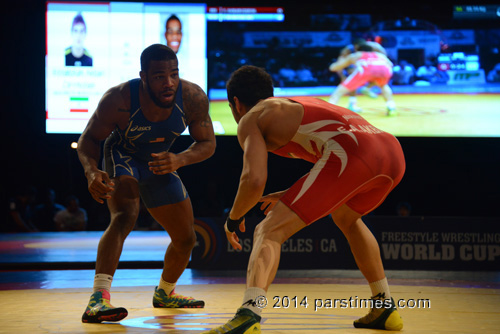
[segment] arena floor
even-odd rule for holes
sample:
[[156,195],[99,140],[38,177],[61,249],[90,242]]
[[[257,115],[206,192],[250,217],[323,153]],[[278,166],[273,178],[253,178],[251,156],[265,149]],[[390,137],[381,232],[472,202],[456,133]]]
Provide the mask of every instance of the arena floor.
[[[178,283],[177,292],[205,300],[207,306],[203,309],[170,310],[153,308],[151,302],[154,288],[158,283],[161,272],[158,256],[162,254],[170,239],[161,232],[133,232],[127,240],[122,257],[121,268],[116,273],[112,290],[112,304],[127,308],[130,315],[119,323],[81,324],[81,317],[91,293],[94,272],[90,268],[95,258],[96,246],[101,232],[63,233],[45,233],[0,236],[0,297],[2,301],[0,308],[1,333],[201,333],[229,320],[241,303],[245,286],[244,271],[201,271],[187,268]],[[488,272],[401,271],[393,270],[387,272],[394,300],[401,300],[400,313],[404,321],[403,333],[497,333],[500,326],[500,272]],[[353,320],[369,311],[361,306],[361,299],[368,298],[371,291],[357,270],[314,270],[302,271],[288,270],[280,271],[268,293],[268,306],[263,310],[262,331],[268,333],[382,333],[375,330],[355,329],[352,325]],[[352,301],[340,304],[340,300]]]

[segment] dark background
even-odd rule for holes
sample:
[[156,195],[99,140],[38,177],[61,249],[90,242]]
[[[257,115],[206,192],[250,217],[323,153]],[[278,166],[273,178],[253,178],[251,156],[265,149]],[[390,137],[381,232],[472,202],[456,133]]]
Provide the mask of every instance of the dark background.
[[[6,203],[16,188],[23,184],[31,184],[40,189],[47,187],[55,188],[60,204],[67,194],[75,194],[80,198],[82,206],[89,211],[89,229],[102,229],[106,222],[106,209],[93,201],[87,191],[86,181],[75,151],[68,145],[78,139],[78,135],[45,135],[44,67],[45,41],[45,1],[22,0],[7,4],[3,3],[1,8],[2,64],[2,97],[3,105],[1,110],[3,171],[2,184],[2,202]],[[406,154],[407,170],[403,181],[389,196],[384,204],[374,211],[371,215],[396,215],[396,207],[401,200],[411,203],[413,215],[432,216],[455,216],[500,217],[498,210],[500,202],[500,138],[425,138],[403,137],[399,139]],[[217,215],[223,208],[231,206],[236,191],[241,169],[242,152],[235,137],[218,136],[217,141],[218,146],[214,156],[205,162],[182,168],[179,172],[192,198],[196,215],[205,215],[211,207]],[[307,7],[288,1],[280,4],[286,4],[286,20],[301,29],[307,26],[309,13],[371,13],[373,21],[408,16],[412,18],[425,19],[436,24],[451,21],[453,1],[425,1],[390,4],[386,1],[370,7],[359,7],[343,2],[326,6],[317,1],[308,1]],[[271,154],[269,162],[269,179],[266,191],[277,191],[288,187],[311,167],[308,163],[278,157]],[[187,147],[191,142],[190,137],[183,136],[174,144],[173,151],[177,152]],[[251,5],[272,6],[274,1],[238,2],[238,6]],[[209,1],[208,5],[236,5],[227,1]],[[460,26],[467,29],[467,23]]]

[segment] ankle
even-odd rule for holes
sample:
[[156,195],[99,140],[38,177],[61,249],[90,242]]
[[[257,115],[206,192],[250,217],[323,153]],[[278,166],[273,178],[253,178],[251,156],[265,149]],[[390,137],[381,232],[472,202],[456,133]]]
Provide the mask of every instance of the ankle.
[[171,283],[164,280],[162,276],[161,278],[158,286],[158,290],[159,289],[165,290],[164,291],[167,296],[171,294],[175,288],[176,284],[177,283]]
[[262,314],[262,310],[259,304],[258,303],[265,298],[266,294],[266,291],[260,288],[256,287],[250,287],[245,291],[245,295],[244,295],[242,307],[250,310],[259,316]]
[[110,291],[113,278],[113,276],[106,274],[105,274],[100,273],[95,275],[94,280],[93,291],[94,293],[100,290],[105,290],[109,293]]

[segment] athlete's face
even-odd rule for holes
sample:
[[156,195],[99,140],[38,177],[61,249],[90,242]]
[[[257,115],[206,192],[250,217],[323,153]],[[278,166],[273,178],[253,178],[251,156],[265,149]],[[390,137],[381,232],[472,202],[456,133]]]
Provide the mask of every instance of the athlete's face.
[[166,61],[151,61],[147,73],[141,72],[141,77],[153,102],[158,106],[164,108],[169,108],[173,106],[180,79],[179,76],[178,64],[176,60],[170,60]]
[[73,25],[72,32],[73,43],[73,47],[78,48],[83,48],[84,38],[85,40],[86,34],[86,28],[84,24],[80,23],[75,23],[77,24]]
[[182,27],[181,22],[175,19],[172,19],[167,23],[166,28],[165,37],[167,42],[167,46],[168,46],[176,53],[178,52],[182,38]]

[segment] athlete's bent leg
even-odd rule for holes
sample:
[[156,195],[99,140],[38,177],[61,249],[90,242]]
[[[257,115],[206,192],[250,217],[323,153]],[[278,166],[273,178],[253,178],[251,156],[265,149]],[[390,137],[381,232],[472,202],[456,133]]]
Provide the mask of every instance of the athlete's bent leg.
[[116,270],[123,247],[124,242],[126,238],[133,229],[137,219],[139,211],[140,198],[138,184],[135,178],[127,176],[121,176],[114,179],[115,189],[110,199],[108,199],[108,207],[110,212],[111,220],[110,224],[102,236],[99,243],[98,248],[96,264],[96,274],[104,273],[113,276]]
[[174,292],[176,282],[184,271],[189,261],[191,253],[196,241],[196,237],[194,229],[194,217],[191,202],[188,198],[180,202],[148,209],[152,216],[167,232],[171,238],[171,242],[167,248],[164,259],[164,266],[159,286],[155,290],[155,294],[153,298],[153,304],[155,307],[170,308],[197,308],[205,306],[203,300],[196,300],[190,297],[185,297]]
[[340,84],[336,88],[329,98],[329,102],[333,104],[337,104],[341,97],[349,93],[350,91],[344,86]]
[[396,107],[395,103],[393,99],[393,93],[391,87],[387,84],[382,87],[381,88],[381,93],[383,97],[386,101],[387,110],[387,114],[388,116],[392,116],[396,114]]
[[307,226],[298,215],[280,201],[278,201],[275,207],[271,210],[263,221],[257,225],[254,234],[253,246],[249,261],[247,275],[247,287],[257,287],[267,291],[277,272],[281,251],[281,245],[294,234],[303,228]]
[[358,328],[366,328],[396,330],[401,330],[403,326],[402,321],[391,297],[389,287],[385,275],[378,243],[373,235],[363,222],[360,214],[351,209],[345,204],[331,214],[335,223],[341,230],[347,239],[356,262],[360,270],[369,283],[372,293],[372,299],[390,300],[390,302],[384,303],[384,308],[374,308],[365,316],[355,321],[354,326]]
[[371,282],[383,279],[385,275],[380,254],[379,246],[377,241],[371,232],[366,226],[361,219],[361,215],[351,209],[346,205],[344,205],[332,213],[333,220],[343,233],[347,239],[356,262],[360,270],[368,281]]
[[279,200],[275,207],[269,212],[264,220],[256,226],[254,234],[253,246],[249,261],[247,273],[247,288],[244,295],[243,304],[237,311],[235,316],[227,323],[212,330],[206,333],[213,334],[220,334],[224,333],[237,334],[260,334],[261,306],[259,303],[266,295],[268,289],[276,274],[280,258],[281,248],[282,243],[294,234],[306,226],[306,225],[297,215]]
[[136,179],[128,176],[121,176],[114,179],[115,189],[111,198],[107,201],[110,212],[111,220],[110,224],[102,236],[99,243],[96,262],[96,275],[94,281],[94,291],[91,297],[88,305],[82,317],[82,322],[99,323],[103,321],[119,321],[126,317],[128,313],[125,308],[112,306],[110,302],[110,289],[113,275],[116,271],[125,240],[134,227],[139,211],[139,191]]
[[189,197],[181,202],[148,209],[152,216],[167,232],[171,238],[171,242],[166,251],[162,276],[167,281],[172,282],[176,282],[183,272],[188,264],[191,253],[196,241],[196,237],[194,229],[194,218],[191,203]]

